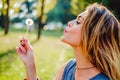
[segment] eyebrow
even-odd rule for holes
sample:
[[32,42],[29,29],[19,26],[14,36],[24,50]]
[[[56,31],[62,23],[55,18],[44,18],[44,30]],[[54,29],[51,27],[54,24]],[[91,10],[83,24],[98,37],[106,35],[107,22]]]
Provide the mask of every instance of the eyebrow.
[[84,17],[83,17],[86,12],[87,14],[88,10],[87,10],[77,16],[77,19],[82,17],[83,21],[84,19]]
[[79,15],[78,14],[77,19],[78,21],[80,17],[81,18],[84,20],[83,16]]

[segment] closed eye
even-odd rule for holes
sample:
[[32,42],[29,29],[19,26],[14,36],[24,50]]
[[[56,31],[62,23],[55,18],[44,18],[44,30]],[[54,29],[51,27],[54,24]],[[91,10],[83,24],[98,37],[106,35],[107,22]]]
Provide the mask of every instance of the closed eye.
[[81,24],[84,20],[85,19],[81,16],[78,16],[76,20],[77,25],[78,24]]
[[76,20],[76,23],[78,24],[82,23]]

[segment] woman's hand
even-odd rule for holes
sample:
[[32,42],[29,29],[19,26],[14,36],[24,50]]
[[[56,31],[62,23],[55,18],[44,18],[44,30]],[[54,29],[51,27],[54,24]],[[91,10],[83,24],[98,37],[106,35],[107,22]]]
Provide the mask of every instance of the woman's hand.
[[27,77],[28,80],[38,80],[37,77],[35,65],[34,60],[34,55],[32,47],[27,39],[23,38],[20,40],[20,44],[16,49],[16,53],[17,51],[18,55],[22,61],[25,65]]
[[34,64],[34,55],[32,47],[28,40],[24,38],[23,37],[20,41],[20,45],[18,47],[17,45],[16,51],[18,54],[18,55],[22,61],[25,65],[26,67],[28,65],[29,66]]

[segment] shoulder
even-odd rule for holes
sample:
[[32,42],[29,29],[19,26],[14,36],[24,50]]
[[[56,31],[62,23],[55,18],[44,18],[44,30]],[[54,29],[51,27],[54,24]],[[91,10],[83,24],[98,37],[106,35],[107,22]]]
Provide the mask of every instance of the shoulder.
[[72,58],[73,59],[69,59],[61,68],[58,72],[54,80],[62,80],[62,77],[65,69],[68,67],[70,68],[71,65],[69,64],[74,63],[74,59]]
[[66,65],[64,69],[64,73],[68,73],[71,69],[73,69],[74,66],[75,68],[76,60],[72,58],[72,59],[69,60]]

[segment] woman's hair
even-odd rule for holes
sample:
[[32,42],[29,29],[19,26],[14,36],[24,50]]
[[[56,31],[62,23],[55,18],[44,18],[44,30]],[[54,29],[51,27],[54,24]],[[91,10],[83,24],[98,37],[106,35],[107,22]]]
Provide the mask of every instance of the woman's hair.
[[88,6],[86,9],[88,12],[87,17],[86,17],[84,22],[83,23],[81,38],[82,39],[81,41],[83,49],[85,50],[87,54],[86,54],[94,65],[102,72],[106,75],[112,80],[116,80],[120,79],[120,24],[113,14],[105,7],[99,4],[95,3],[93,4]]

